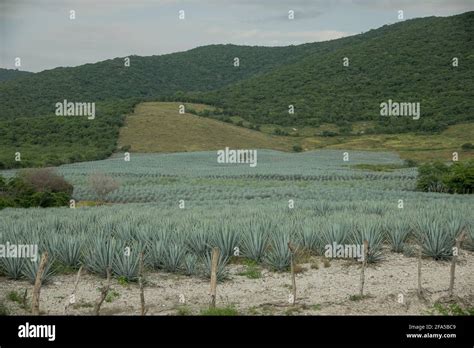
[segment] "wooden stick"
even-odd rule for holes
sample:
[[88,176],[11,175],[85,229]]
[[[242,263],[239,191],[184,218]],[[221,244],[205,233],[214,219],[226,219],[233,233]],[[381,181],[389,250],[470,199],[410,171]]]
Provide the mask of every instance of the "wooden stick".
[[464,241],[466,234],[464,230],[456,239],[455,249],[456,251],[453,255],[451,262],[450,275],[450,284],[448,292],[450,297],[454,296],[453,295],[454,284],[455,278],[455,269],[458,256],[461,247],[461,243]]
[[107,281],[106,286],[101,289],[101,295],[96,303],[94,310],[95,315],[99,316],[100,314],[100,309],[102,304],[106,298],[107,295],[110,287],[111,271],[110,265],[107,269]]
[[36,276],[33,292],[32,297],[32,306],[31,310],[33,315],[39,315],[39,307],[40,293],[42,282],[42,277],[45,270],[48,258],[48,253],[46,252],[42,255],[41,259]]
[[140,253],[139,270],[139,282],[140,294],[141,310],[141,314],[142,316],[146,315],[147,309],[146,311],[144,292],[144,283],[143,279],[144,269],[144,261],[143,263],[144,253],[142,252]]
[[367,239],[366,241],[365,239],[363,243],[364,249],[364,258],[361,270],[360,281],[360,297],[363,297],[364,295],[365,274],[365,270],[368,260],[368,251],[369,247]]
[[71,304],[75,303],[75,296],[77,288],[80,278],[83,267],[82,265],[81,265],[76,276],[76,278],[73,291],[69,299],[65,308],[65,314],[67,314],[70,306]]
[[215,308],[216,302],[216,298],[217,276],[217,271],[219,255],[219,250],[216,246],[212,251],[211,268],[211,273],[210,292],[211,300],[210,304],[211,308]]
[[24,310],[27,310],[27,288],[25,288],[25,291],[23,295],[22,302],[22,306]]
[[417,292],[418,298],[423,300],[425,299],[424,295],[424,291],[422,287],[421,274],[423,273],[421,272],[422,266],[422,244],[420,243],[419,251],[418,256],[418,285]]
[[295,305],[296,301],[296,277],[295,273],[296,263],[295,257],[296,251],[294,247],[292,246],[290,242],[288,242],[288,247],[290,251],[290,263],[291,267],[292,287],[292,305]]

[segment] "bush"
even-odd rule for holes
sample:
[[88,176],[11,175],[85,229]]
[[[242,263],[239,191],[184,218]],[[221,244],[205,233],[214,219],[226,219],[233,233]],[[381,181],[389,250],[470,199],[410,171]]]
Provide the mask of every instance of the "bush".
[[299,145],[293,145],[293,151],[296,152],[302,152],[303,150],[303,148]]
[[440,162],[436,162],[431,164],[424,164],[418,168],[418,172],[417,189],[427,192],[447,192],[447,188],[443,182],[443,178],[448,172],[449,168],[444,164]]
[[418,162],[414,160],[410,159],[408,159],[404,161],[404,165],[409,168],[417,167],[418,166]]
[[102,173],[93,173],[89,178],[89,184],[93,191],[94,191],[101,202],[105,202],[108,195],[119,188],[119,183],[111,177]]
[[279,128],[275,128],[277,129],[274,129],[273,134],[283,136],[288,136],[289,134],[288,132]]
[[321,133],[321,136],[326,137],[333,137],[338,135],[338,133],[337,132],[329,131],[326,130]]
[[73,186],[66,181],[63,177],[57,174],[51,169],[33,169],[22,171],[12,178],[7,181],[0,175],[0,209],[8,207],[21,207],[25,208],[32,207],[55,207],[68,205],[72,195],[73,190]]
[[450,167],[450,170],[448,174],[445,179],[449,192],[454,193],[465,194],[474,193],[474,160],[469,162],[461,163],[456,163]]
[[19,176],[23,181],[26,185],[31,185],[36,192],[52,192],[57,193],[62,192],[67,194],[72,195],[73,191],[73,186],[69,183],[63,177],[58,174],[51,168],[42,168],[40,169],[27,169],[20,172]]
[[470,162],[456,163],[450,166],[437,162],[420,166],[418,170],[419,174],[417,184],[417,188],[422,191],[429,192],[439,192],[465,194],[474,192],[474,161],[468,161]]

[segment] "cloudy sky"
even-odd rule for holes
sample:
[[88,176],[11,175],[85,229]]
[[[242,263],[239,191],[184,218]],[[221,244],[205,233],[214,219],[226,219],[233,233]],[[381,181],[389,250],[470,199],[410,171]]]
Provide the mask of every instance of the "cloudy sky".
[[[131,55],[153,55],[182,51],[202,45],[218,43],[276,46],[328,40],[359,33],[398,21],[398,11],[403,9],[405,19],[429,16],[447,16],[474,10],[474,0],[246,0],[0,0],[0,68],[15,68],[15,57],[21,57],[21,69],[35,72],[60,66],[71,66]],[[294,10],[294,20],[288,20],[288,10]],[[180,9],[185,11],[184,21],[178,18]],[[70,20],[70,10],[75,10],[76,19]]]

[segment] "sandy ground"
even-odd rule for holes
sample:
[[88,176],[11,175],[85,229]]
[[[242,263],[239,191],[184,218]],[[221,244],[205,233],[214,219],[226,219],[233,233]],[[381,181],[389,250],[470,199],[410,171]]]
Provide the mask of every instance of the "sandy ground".
[[[319,260],[319,269],[311,268],[310,263],[302,264],[306,270],[296,275],[297,293],[296,305],[292,306],[288,302],[291,291],[291,273],[277,273],[262,269],[262,278],[250,279],[245,276],[239,275],[247,266],[235,264],[229,265],[230,279],[217,285],[217,304],[220,307],[232,305],[242,314],[249,315],[419,315],[428,314],[436,300],[446,304],[450,275],[450,262],[423,259],[422,270],[422,283],[426,293],[426,302],[419,300],[416,294],[417,282],[417,259],[394,253],[387,252],[383,261],[366,269],[365,293],[369,296],[363,299],[355,300],[349,296],[359,294],[360,274],[360,263],[343,260],[331,260],[329,267],[324,267],[322,259],[314,257],[311,261]],[[209,304],[209,280],[160,272],[147,273],[147,285],[145,289],[145,297],[149,315],[176,315],[184,310],[189,314],[197,314]],[[42,287],[40,307],[42,313],[49,315],[65,315],[65,306],[73,290],[76,274],[54,276],[53,281]],[[101,315],[139,315],[141,310],[138,284],[119,284],[116,279],[111,281],[111,300],[102,304]],[[455,301],[464,308],[474,307],[474,252],[463,251],[456,266]],[[76,294],[76,303],[69,308],[69,315],[87,315],[92,313],[94,304],[99,296],[99,289],[106,281],[83,271]],[[15,281],[0,277],[0,297],[13,315],[28,314],[18,303],[7,299],[7,294],[13,290],[22,295],[28,288],[28,300],[31,296],[32,285],[25,281]],[[403,303],[399,303],[401,293],[403,297]],[[184,298],[186,304],[179,303]]]

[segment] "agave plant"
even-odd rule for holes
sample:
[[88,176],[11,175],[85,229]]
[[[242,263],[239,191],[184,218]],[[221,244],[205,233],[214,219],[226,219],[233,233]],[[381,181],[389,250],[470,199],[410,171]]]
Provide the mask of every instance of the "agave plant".
[[140,254],[143,249],[138,245],[131,245],[129,246],[124,243],[120,243],[116,250],[116,254],[113,260],[112,270],[115,275],[128,281],[137,281],[139,274],[139,270]]
[[[217,267],[217,271],[216,273],[218,281],[224,281],[228,276],[228,270],[225,268],[228,262],[228,258],[221,253],[220,252]],[[212,252],[207,252],[201,259],[201,273],[204,278],[211,279]]]
[[467,238],[464,244],[464,246],[467,250],[474,251],[474,221],[471,220],[466,224]]
[[198,255],[202,255],[209,251],[210,247],[211,238],[210,234],[194,226],[191,231],[186,237],[186,244],[189,250],[193,252]]
[[147,254],[147,262],[152,268],[157,269],[162,269],[164,265],[165,261],[166,247],[168,243],[167,243],[163,241],[153,241],[149,246],[149,250]]
[[254,229],[245,233],[241,241],[242,249],[242,255],[259,263],[263,258],[267,247],[267,240],[268,242],[267,232],[261,229]]
[[[37,276],[38,270],[40,263],[40,257],[35,261],[25,260],[23,271],[23,276],[32,284],[34,284]],[[54,262],[53,258],[49,258],[46,263],[44,271],[41,277],[42,284],[47,284],[51,279],[51,278],[54,273],[52,266]]]
[[269,252],[266,255],[264,261],[273,269],[278,271],[282,271],[288,269],[290,265],[291,259],[291,255],[290,251],[288,247],[288,243],[290,239],[287,233],[280,232],[273,235],[271,240]]
[[351,229],[350,225],[347,223],[332,222],[328,222],[322,226],[321,242],[319,246],[323,247],[326,245],[331,245],[335,243],[340,245],[345,244],[349,237]]
[[406,240],[411,230],[409,221],[404,220],[396,219],[387,229],[388,238],[391,246],[391,250],[395,252],[400,253],[404,251],[405,245]]
[[54,242],[54,249],[49,251],[54,254],[57,261],[66,266],[73,268],[78,268],[82,257],[82,245],[85,239],[80,236],[57,235],[51,238]]
[[373,263],[382,260],[382,250],[384,238],[383,230],[382,225],[379,220],[369,220],[365,219],[358,222],[356,226],[356,229],[353,233],[351,239],[354,244],[359,245],[363,245],[365,240],[367,240],[369,248],[367,254],[367,263]]
[[329,204],[325,201],[319,201],[314,205],[314,209],[315,215],[319,216],[323,216],[329,213],[331,209]]
[[436,260],[449,259],[452,255],[452,248],[455,242],[455,237],[453,232],[449,230],[448,226],[439,221],[435,220],[430,221],[426,220],[420,220],[418,224],[418,229],[417,234],[422,246],[423,253],[426,255],[431,257]]
[[312,251],[321,251],[323,242],[321,237],[316,230],[317,226],[310,224],[304,224],[299,235],[299,244],[305,249]]
[[227,258],[233,255],[235,247],[238,247],[240,238],[234,229],[230,228],[227,224],[221,224],[216,231],[214,231],[211,242],[213,246],[218,247],[222,255]]
[[183,245],[175,243],[166,245],[163,260],[163,267],[166,271],[171,272],[177,272],[180,268],[182,264],[186,251]]
[[197,263],[198,259],[196,255],[194,254],[187,254],[185,255],[183,265],[185,274],[189,276],[194,275],[197,273],[198,268]]
[[107,269],[113,266],[114,261],[117,251],[117,242],[113,239],[108,239],[104,237],[100,236],[95,238],[91,238],[85,252],[84,259],[86,268],[90,271],[99,275],[103,277],[107,277]]
[[25,263],[25,259],[16,257],[17,258],[0,258],[0,269],[1,273],[5,274],[8,278],[16,280],[19,280],[23,275],[23,271]]

